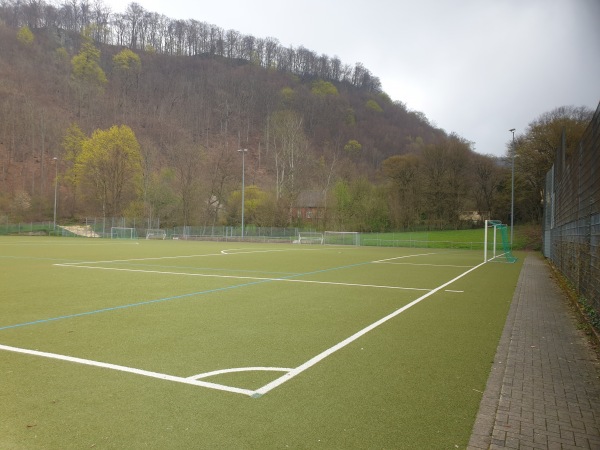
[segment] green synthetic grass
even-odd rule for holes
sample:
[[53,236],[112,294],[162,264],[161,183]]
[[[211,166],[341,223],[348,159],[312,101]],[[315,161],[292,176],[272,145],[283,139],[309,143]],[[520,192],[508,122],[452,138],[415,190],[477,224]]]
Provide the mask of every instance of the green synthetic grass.
[[[483,261],[481,252],[363,247],[336,247],[169,241],[122,241],[34,237],[0,237],[0,344],[54,353],[184,377],[221,369],[245,367],[296,367],[428,292],[389,287],[436,288]],[[466,447],[521,267],[517,264],[486,264],[460,279],[444,289],[388,321],[259,398],[52,359],[0,350],[0,449],[117,448],[420,448],[462,448]],[[206,380],[254,391],[280,376],[281,372],[253,372],[223,373]]]

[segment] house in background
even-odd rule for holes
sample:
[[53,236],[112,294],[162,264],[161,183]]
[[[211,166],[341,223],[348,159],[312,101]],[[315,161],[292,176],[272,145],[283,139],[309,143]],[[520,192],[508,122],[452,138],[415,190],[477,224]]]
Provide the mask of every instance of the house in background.
[[490,220],[491,216],[490,212],[468,211],[464,211],[460,213],[459,220],[466,222],[470,222],[474,224],[478,224],[482,223],[486,220]]
[[316,223],[325,218],[325,208],[326,204],[325,199],[325,193],[321,191],[302,191],[299,195],[292,209],[292,218],[300,222],[309,223]]

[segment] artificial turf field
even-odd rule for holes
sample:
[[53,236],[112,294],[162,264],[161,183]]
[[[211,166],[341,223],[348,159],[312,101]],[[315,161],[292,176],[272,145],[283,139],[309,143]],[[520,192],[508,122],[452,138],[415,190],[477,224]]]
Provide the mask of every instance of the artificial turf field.
[[0,237],[0,449],[136,448],[306,448],[345,449],[349,448],[424,449],[466,448],[521,267],[522,257],[516,264],[484,263],[482,251],[338,246],[28,237]]

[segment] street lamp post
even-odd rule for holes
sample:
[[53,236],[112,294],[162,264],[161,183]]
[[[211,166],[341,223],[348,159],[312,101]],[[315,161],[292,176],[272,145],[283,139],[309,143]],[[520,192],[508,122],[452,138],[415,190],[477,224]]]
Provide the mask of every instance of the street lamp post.
[[512,166],[511,189],[511,235],[510,239],[511,251],[513,246],[514,222],[514,190],[515,168],[515,154],[516,150],[515,145],[515,139],[514,135],[515,131],[515,128],[513,128],[508,131],[512,133]]
[[238,152],[241,152],[242,156],[242,202],[241,209],[242,207],[241,214],[241,234],[242,240],[244,237],[244,221],[245,199],[245,155],[248,150],[246,149],[239,149]]
[[58,159],[59,158],[55,157],[53,159],[55,163],[55,176],[54,197],[54,208],[53,223],[53,227],[54,233],[56,230],[57,208],[57,196],[58,174]]

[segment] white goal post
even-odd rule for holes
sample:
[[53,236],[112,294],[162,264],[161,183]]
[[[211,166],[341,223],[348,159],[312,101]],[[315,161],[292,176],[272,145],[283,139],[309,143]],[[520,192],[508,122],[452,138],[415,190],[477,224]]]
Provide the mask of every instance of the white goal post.
[[[518,259],[512,255],[512,242],[509,242],[507,230],[507,226],[498,220],[486,220],[484,230],[485,231],[484,238],[484,262],[497,261],[497,258],[504,257],[505,262],[513,263]],[[488,228],[493,230],[492,234],[491,251],[491,257],[488,258],[488,248],[490,244],[488,241]],[[501,253],[497,254],[497,251],[499,244]],[[500,231],[500,236],[498,236],[498,231]]]
[[360,246],[360,232],[345,232],[325,231],[324,236],[324,244],[331,245],[353,245]]
[[135,228],[121,227],[111,227],[111,239],[137,239],[137,234]]
[[146,232],[146,239],[162,239],[162,240],[166,239],[167,235],[166,230],[160,229],[147,229]]
[[323,233],[313,232],[298,232],[298,239],[294,241],[294,243],[303,244],[323,244],[323,240],[324,238]]

